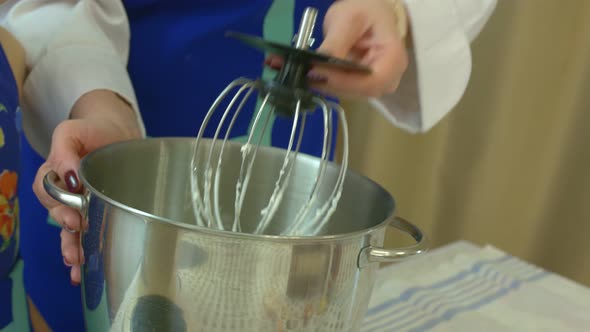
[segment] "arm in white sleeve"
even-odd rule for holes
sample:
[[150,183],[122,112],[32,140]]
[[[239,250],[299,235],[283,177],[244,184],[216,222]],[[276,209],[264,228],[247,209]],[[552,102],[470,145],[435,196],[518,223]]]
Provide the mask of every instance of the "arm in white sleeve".
[[43,155],[47,155],[53,131],[58,124],[69,117],[72,107],[81,96],[93,90],[106,89],[115,92],[129,103],[135,111],[140,124],[140,128],[145,132],[138,110],[136,98],[126,68],[128,58],[130,33],[126,13],[120,0],[9,0],[0,6],[0,24],[12,33],[25,48],[28,73],[23,90],[23,126],[28,139],[36,150]]
[[411,30],[413,48],[410,52],[410,64],[396,92],[377,99],[370,99],[370,103],[389,120],[398,126],[411,132],[426,132],[437,123],[459,102],[465,91],[471,72],[471,54],[470,43],[479,33],[495,9],[496,0],[405,0]]

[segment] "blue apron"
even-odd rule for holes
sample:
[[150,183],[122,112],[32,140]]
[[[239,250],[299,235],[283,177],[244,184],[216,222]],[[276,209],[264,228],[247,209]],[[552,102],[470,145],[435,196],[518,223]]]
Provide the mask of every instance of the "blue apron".
[[[321,21],[331,1],[323,0],[310,1],[273,0],[126,0],[125,4],[129,18],[131,31],[131,45],[128,69],[133,83],[148,135],[156,137],[165,136],[195,136],[208,109],[220,92],[234,79],[243,76],[254,79],[262,76],[269,77],[270,72],[263,68],[265,54],[224,36],[226,30],[235,30],[289,44],[298,26],[300,16],[306,6],[314,6],[320,10],[315,34],[317,46],[321,41]],[[48,219],[46,210],[39,204],[31,189],[36,171],[43,161],[26,142],[23,148],[24,165],[20,199],[34,207],[23,212],[22,255],[25,262],[25,285],[29,295],[51,327],[57,331],[84,331],[80,288],[70,286],[68,269],[63,265],[60,249],[60,228]],[[323,137],[323,117],[319,111],[307,118],[301,152],[321,156]],[[264,138],[264,143],[282,147],[287,147],[292,121],[276,116],[272,128]],[[232,138],[241,139],[248,133],[253,111],[260,102],[251,97],[250,104],[245,106],[241,122],[235,125]],[[205,134],[211,136],[212,129]]]
[[17,196],[17,189],[20,173],[20,160],[19,156],[20,144],[19,137],[20,125],[18,121],[20,114],[18,108],[19,104],[17,87],[9,64],[3,49],[0,44],[0,331],[21,331],[25,332],[29,330],[26,300],[23,284],[23,263],[19,256],[19,200]]

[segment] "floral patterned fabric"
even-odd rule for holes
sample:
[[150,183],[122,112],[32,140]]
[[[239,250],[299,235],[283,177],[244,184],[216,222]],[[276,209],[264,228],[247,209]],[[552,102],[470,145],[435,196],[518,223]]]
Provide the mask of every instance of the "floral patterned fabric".
[[0,46],[0,331],[28,331],[28,323],[23,282],[23,263],[19,259],[19,202],[17,193],[20,165],[20,134],[18,100],[18,90],[4,50]]

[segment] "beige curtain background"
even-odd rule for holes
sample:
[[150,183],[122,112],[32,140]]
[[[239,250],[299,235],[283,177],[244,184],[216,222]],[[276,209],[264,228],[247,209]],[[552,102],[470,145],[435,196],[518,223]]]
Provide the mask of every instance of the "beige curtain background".
[[[429,236],[434,247],[461,239],[481,244],[488,243],[540,266],[590,286],[590,0],[499,0],[496,12],[473,45],[473,74],[465,96],[455,110],[430,132],[423,135],[411,135],[393,127],[375,112],[351,109],[348,113],[351,149],[351,168],[377,181],[393,194],[398,204],[398,214],[420,226]],[[402,237],[392,233],[387,241],[389,245],[406,244]]]

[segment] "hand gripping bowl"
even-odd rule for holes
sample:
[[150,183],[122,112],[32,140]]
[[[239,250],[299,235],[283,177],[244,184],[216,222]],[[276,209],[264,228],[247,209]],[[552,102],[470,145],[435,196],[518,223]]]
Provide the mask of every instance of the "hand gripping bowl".
[[[82,295],[87,331],[357,331],[366,312],[379,262],[388,262],[425,252],[427,243],[421,231],[410,223],[394,216],[394,200],[385,190],[370,180],[351,171],[347,172],[342,196],[336,210],[324,228],[306,236],[294,237],[277,236],[297,211],[301,201],[307,199],[309,182],[314,180],[320,159],[300,155],[293,171],[293,179],[266,235],[249,234],[255,227],[256,215],[265,204],[274,187],[274,174],[280,170],[284,157],[284,150],[260,146],[244,208],[241,234],[196,226],[190,189],[189,166],[195,140],[191,138],[152,138],[108,145],[86,156],[80,166],[79,175],[86,191],[82,194],[68,193],[57,186],[57,176],[52,171],[46,175],[44,183],[46,191],[57,200],[79,210],[89,225],[80,238],[86,259],[82,269]],[[241,159],[240,144],[229,141],[219,189],[221,206],[231,209],[235,195],[235,183]],[[414,246],[397,249],[383,249],[384,234],[390,226],[406,232],[418,242]],[[325,177],[335,181],[339,171],[338,164],[329,164]],[[330,195],[330,190],[320,191],[320,195]],[[211,144],[210,139],[199,144]]]

